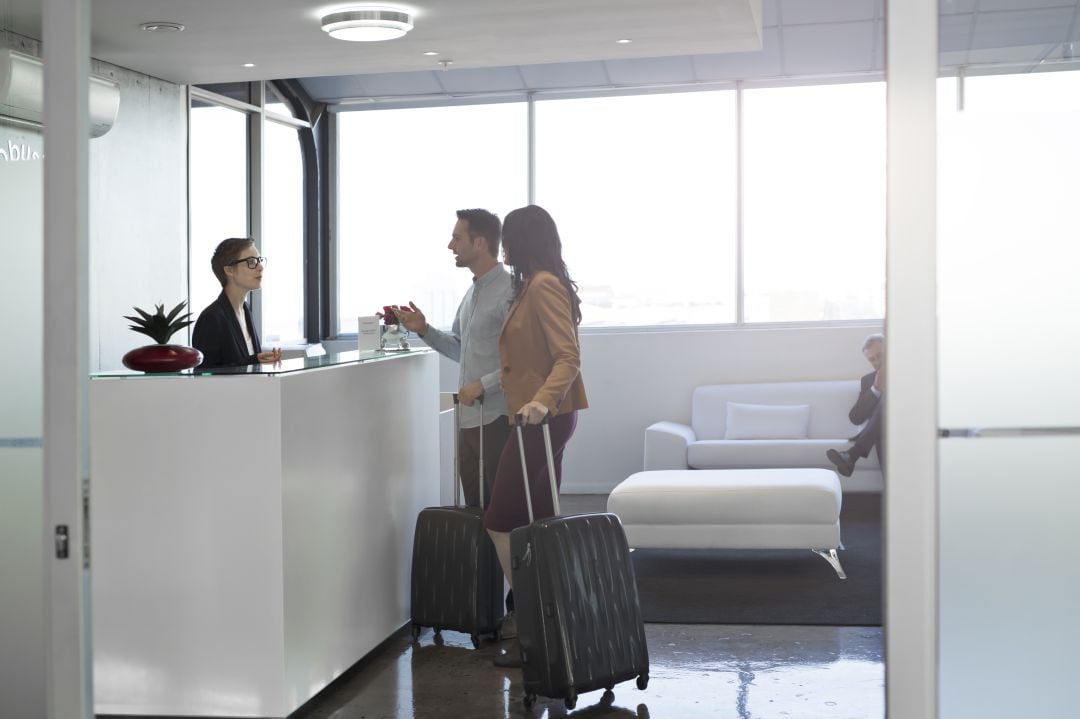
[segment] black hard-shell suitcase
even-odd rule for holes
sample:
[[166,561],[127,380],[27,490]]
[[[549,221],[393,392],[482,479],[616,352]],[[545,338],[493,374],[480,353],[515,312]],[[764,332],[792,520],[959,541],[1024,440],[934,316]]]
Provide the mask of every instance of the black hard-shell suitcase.
[[[637,677],[638,689],[647,688],[649,667],[648,651],[628,544],[620,521],[615,514],[599,513],[541,519],[511,532],[513,583],[525,689],[525,707],[531,707],[537,695],[564,699],[568,709],[573,709],[579,694],[601,688],[610,691],[615,684]],[[546,419],[542,427],[547,454],[554,510],[559,515],[559,510],[549,429]],[[527,477],[520,416],[517,429],[530,520],[533,516]]]
[[[414,539],[411,581],[411,611],[414,639],[418,638],[422,627],[433,627],[437,638],[443,629],[465,632],[471,635],[473,646],[479,648],[480,635],[498,635],[503,613],[503,576],[493,544],[483,525],[483,508],[460,506],[460,475],[457,461],[459,429],[458,397],[455,393],[455,506],[424,508],[417,517]],[[480,429],[480,502],[484,505],[483,458],[483,433]],[[483,424],[483,412],[481,400],[481,429]]]

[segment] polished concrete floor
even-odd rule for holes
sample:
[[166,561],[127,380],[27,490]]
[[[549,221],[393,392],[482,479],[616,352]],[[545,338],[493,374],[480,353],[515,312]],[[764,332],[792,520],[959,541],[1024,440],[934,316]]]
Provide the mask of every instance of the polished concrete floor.
[[[616,686],[612,697],[601,690],[581,695],[575,709],[569,712],[561,701],[539,698],[532,710],[525,710],[520,670],[500,670],[491,664],[501,645],[489,642],[474,650],[467,635],[446,631],[437,643],[431,630],[425,630],[415,643],[408,628],[401,630],[288,719],[508,719],[515,716],[548,719],[555,717],[685,719],[708,717],[740,719],[884,719],[883,633],[881,627],[770,626],[647,624],[646,631],[650,657],[650,681],[646,690],[637,690],[632,680]],[[607,497],[600,495],[571,495],[562,497],[563,513],[603,511]]]
[[402,631],[289,719],[489,719],[517,717],[662,718],[730,717],[736,719],[880,719],[884,717],[884,672],[881,628],[856,627],[697,625],[651,624],[646,626],[650,655],[650,681],[647,690],[638,690],[632,681],[615,686],[614,697],[599,690],[581,696],[574,711],[568,711],[561,700],[539,699],[530,712],[524,708],[520,670],[500,670],[490,663],[499,646],[491,642],[474,651],[467,636],[445,631],[441,646],[427,629],[414,644],[408,632]]
[[[647,690],[638,690],[631,681],[615,686],[613,697],[600,690],[580,696],[575,710],[568,712],[561,700],[539,699],[531,711],[524,708],[520,670],[500,670],[490,663],[500,646],[491,642],[474,650],[467,635],[446,631],[438,644],[428,629],[414,643],[408,630],[398,633],[289,719],[508,719],[512,717],[613,719],[617,718],[690,719],[709,717],[740,719],[884,719],[883,631],[880,627],[770,626],[647,624],[646,631],[650,657],[650,680]],[[565,495],[561,499],[563,513],[605,511],[605,495]]]

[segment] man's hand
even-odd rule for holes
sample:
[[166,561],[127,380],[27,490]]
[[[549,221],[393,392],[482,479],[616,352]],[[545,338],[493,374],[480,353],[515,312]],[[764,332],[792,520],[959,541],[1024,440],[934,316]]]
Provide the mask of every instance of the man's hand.
[[271,350],[258,353],[257,358],[258,362],[264,364],[275,364],[281,361],[281,348],[274,348]]
[[391,305],[401,325],[410,331],[414,332],[421,337],[427,332],[428,327],[424,313],[410,300],[408,308],[398,305]]
[[881,368],[876,371],[873,386],[878,392],[884,392],[885,386],[885,369],[883,365]]
[[540,402],[534,400],[529,402],[521,408],[519,412],[524,418],[525,425],[537,425],[541,423],[544,418],[548,413],[548,408]]
[[478,398],[483,397],[484,391],[482,383],[478,380],[461,387],[458,392],[458,396],[460,403],[470,407]]

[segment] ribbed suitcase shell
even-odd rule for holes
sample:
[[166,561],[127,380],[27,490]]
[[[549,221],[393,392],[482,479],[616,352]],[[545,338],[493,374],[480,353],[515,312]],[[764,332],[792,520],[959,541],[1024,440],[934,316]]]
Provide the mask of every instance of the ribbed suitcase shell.
[[496,633],[503,614],[502,590],[503,578],[493,545],[483,526],[482,511],[479,507],[426,507],[418,516],[415,531],[411,583],[411,608],[414,636],[420,627],[433,627],[437,632],[444,629],[464,632],[472,635],[474,646],[478,646],[479,635]]
[[615,684],[638,676],[638,688],[647,687],[649,666],[647,645],[640,611],[634,571],[623,527],[614,514],[599,513],[543,519],[511,532],[511,547],[518,635],[521,646],[526,695],[539,695],[564,699],[571,709],[578,694],[601,688],[611,689]]

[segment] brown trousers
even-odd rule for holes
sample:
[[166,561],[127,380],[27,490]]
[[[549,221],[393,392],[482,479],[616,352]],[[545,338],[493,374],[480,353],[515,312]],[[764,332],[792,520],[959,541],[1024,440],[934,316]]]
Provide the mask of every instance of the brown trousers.
[[[480,427],[460,429],[460,434],[458,462],[463,494],[467,506],[481,506],[479,494],[479,463]],[[500,415],[483,426],[484,474],[484,508],[490,504],[494,479],[501,454],[512,429],[505,415]]]

